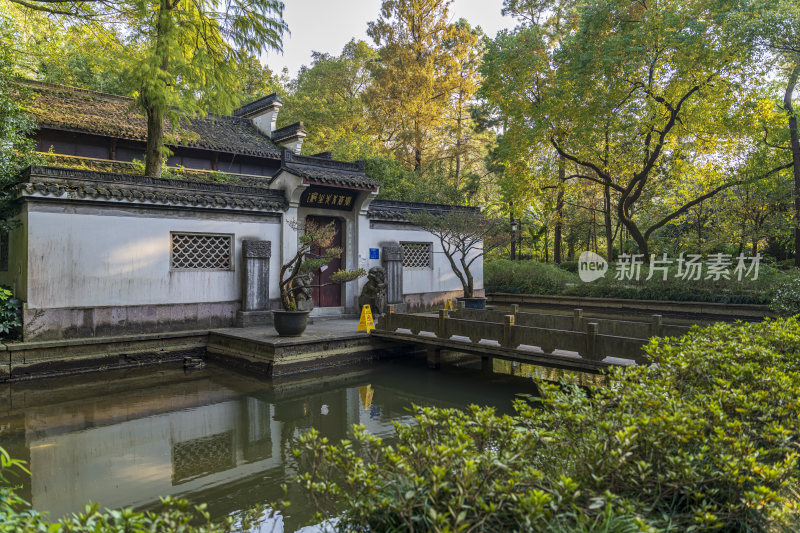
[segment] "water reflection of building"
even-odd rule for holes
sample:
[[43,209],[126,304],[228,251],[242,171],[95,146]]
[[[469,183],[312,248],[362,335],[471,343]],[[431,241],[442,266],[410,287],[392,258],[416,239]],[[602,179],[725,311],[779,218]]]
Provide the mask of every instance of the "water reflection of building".
[[[187,376],[181,369],[145,370],[112,373],[102,376],[52,379],[46,382],[10,384],[0,402],[0,443],[13,456],[28,461],[33,476],[23,483],[22,495],[37,508],[58,516],[80,510],[86,501],[97,501],[107,507],[148,507],[157,505],[159,496],[173,494],[208,503],[213,516],[284,498],[279,485],[295,476],[295,467],[289,451],[292,438],[313,426],[332,441],[345,438],[354,423],[365,425],[374,435],[387,436],[393,434],[392,421],[410,421],[409,404],[455,406],[488,399],[487,391],[465,386],[461,378],[411,369],[405,374],[396,368],[383,372],[352,369],[323,380],[318,376],[286,382],[265,382],[213,367]],[[496,398],[510,398],[508,388],[499,384],[494,393]]]
[[[97,501],[107,507],[148,506],[165,494],[185,495],[200,501],[205,491],[213,501],[215,488],[245,482],[255,477],[276,478],[275,490],[282,480],[287,441],[299,430],[313,426],[332,439],[343,438],[351,424],[359,422],[359,400],[357,390],[341,389],[294,398],[287,392],[277,404],[274,389],[260,382],[201,374],[187,378],[178,370],[168,370],[153,384],[152,373],[116,381],[114,386],[104,381],[72,391],[75,380],[64,380],[45,391],[15,385],[6,400],[5,411],[0,420],[2,443],[12,455],[27,460],[33,476],[24,485],[24,494],[37,509],[49,510],[54,517],[80,509],[87,500]],[[261,494],[257,501],[268,501],[270,494]]]

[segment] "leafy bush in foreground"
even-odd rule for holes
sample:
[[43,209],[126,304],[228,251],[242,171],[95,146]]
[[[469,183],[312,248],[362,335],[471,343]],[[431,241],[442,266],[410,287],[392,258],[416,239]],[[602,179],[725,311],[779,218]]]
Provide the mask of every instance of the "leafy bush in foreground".
[[798,444],[800,437],[800,322],[796,319],[781,319],[757,324],[722,324],[696,329],[679,339],[653,339],[646,349],[654,365],[613,369],[605,385],[592,390],[591,398],[582,388],[541,384],[543,401],[517,401],[515,416],[499,416],[490,408],[471,407],[467,410],[415,408],[416,425],[397,425],[397,439],[389,446],[357,427],[353,439],[332,445],[312,430],[299,440],[295,452],[303,468],[298,479],[323,518],[341,516],[340,528],[358,531],[599,531],[796,531],[799,525],[798,484]]
[[12,292],[5,288],[0,287],[0,340],[9,338],[14,336],[15,329],[22,326],[22,304],[19,299],[13,297]]

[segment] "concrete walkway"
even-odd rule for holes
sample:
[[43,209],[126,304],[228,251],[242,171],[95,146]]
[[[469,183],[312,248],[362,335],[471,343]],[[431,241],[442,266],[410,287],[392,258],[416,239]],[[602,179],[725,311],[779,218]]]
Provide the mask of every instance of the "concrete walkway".
[[358,319],[327,319],[315,318],[313,322],[309,324],[301,336],[297,337],[279,337],[273,326],[259,326],[247,328],[223,328],[213,330],[209,333],[228,335],[253,341],[264,342],[274,345],[285,346],[318,342],[324,340],[330,340],[346,338],[367,336],[366,332],[357,332]]

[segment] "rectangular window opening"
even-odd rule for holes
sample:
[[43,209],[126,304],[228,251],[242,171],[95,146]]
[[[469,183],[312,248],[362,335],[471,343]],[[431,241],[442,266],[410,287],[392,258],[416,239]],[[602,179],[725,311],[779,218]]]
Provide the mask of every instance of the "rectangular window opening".
[[233,271],[233,234],[215,234],[185,233],[171,232],[171,260],[170,265],[172,270],[185,271]]
[[403,258],[402,267],[408,269],[432,269],[433,260],[432,259],[432,243],[426,242],[401,242],[400,244],[403,249]]

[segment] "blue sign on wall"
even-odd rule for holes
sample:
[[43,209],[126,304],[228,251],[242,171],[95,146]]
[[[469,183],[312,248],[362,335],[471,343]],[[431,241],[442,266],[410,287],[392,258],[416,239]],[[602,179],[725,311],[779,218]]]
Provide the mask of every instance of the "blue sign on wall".
[[369,259],[379,259],[379,249],[377,248],[370,248],[369,251]]

